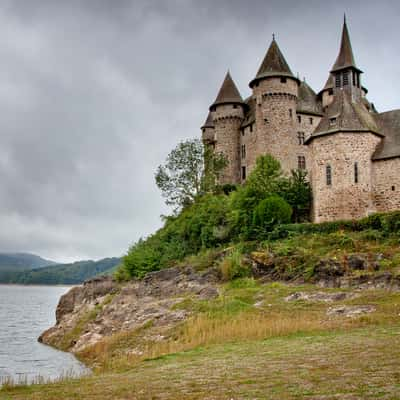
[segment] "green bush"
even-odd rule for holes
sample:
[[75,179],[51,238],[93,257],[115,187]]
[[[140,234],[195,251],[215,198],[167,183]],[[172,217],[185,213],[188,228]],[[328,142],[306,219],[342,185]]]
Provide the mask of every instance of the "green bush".
[[292,213],[292,209],[288,203],[282,198],[276,195],[273,195],[261,201],[254,210],[253,214],[253,218],[252,225],[254,233],[260,235],[264,235],[268,232],[272,231],[274,227],[278,225],[283,224],[290,222]]

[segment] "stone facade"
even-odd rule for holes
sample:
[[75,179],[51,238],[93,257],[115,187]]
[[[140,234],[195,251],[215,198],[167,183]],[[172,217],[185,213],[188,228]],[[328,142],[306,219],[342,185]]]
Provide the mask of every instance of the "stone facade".
[[378,212],[383,212],[396,210],[400,210],[400,157],[372,162],[372,169],[373,198],[377,213]]
[[[356,132],[346,132],[321,137],[312,141],[310,145],[312,162],[311,166],[313,199],[313,221],[318,222],[341,219],[357,219],[365,216],[369,213],[375,211],[372,187],[372,167],[371,158],[377,145],[381,139],[372,133]],[[326,172],[329,167],[331,172]],[[330,183],[328,175],[330,174]]]
[[296,169],[307,169],[313,193],[312,220],[316,222],[360,218],[377,211],[390,211],[400,209],[400,110],[378,113],[373,104],[366,99],[367,89],[361,85],[361,72],[355,63],[346,22],[343,27],[340,51],[323,89],[317,95],[305,81],[301,81],[293,75],[275,40],[271,44],[254,79],[250,82],[251,96],[243,100],[229,73],[227,75],[202,129],[204,143],[213,147],[216,152],[226,154],[228,165],[219,183],[244,183],[255,166],[256,160],[260,155],[270,154],[280,161],[283,172],[287,174]]

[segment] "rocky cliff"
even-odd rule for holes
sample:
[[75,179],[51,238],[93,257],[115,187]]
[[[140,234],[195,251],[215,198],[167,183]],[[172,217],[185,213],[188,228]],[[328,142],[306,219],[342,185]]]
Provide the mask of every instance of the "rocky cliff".
[[[208,300],[218,297],[221,280],[219,269],[213,267],[200,272],[188,266],[181,268],[176,267],[150,273],[143,279],[121,284],[109,277],[92,279],[79,286],[73,288],[61,298],[56,311],[56,325],[40,335],[39,341],[75,353],[79,353],[109,337],[119,333],[140,331],[136,351],[140,351],[140,342],[156,342],[165,338],[171,330],[187,319],[192,313],[190,309],[178,306],[188,300]],[[289,273],[287,268],[283,268],[283,258],[267,252],[255,252],[243,257],[243,263],[247,265],[249,274],[262,282],[281,281],[290,281],[296,283],[310,282],[324,288],[387,289],[396,291],[400,290],[400,275],[381,270],[382,256],[378,254],[352,254],[341,259],[333,258],[320,259],[313,267],[312,276]]]
[[147,329],[147,334],[160,337],[164,331],[188,317],[189,312],[173,307],[189,295],[199,299],[209,299],[218,296],[218,273],[214,268],[204,272],[197,272],[191,267],[184,268],[172,268],[150,273],[142,280],[133,281],[123,285],[115,281],[110,277],[105,277],[89,280],[82,285],[73,288],[61,298],[56,311],[56,325],[46,331],[40,336],[39,341],[61,349],[77,353],[111,335],[118,332],[131,331],[151,325],[152,329]]

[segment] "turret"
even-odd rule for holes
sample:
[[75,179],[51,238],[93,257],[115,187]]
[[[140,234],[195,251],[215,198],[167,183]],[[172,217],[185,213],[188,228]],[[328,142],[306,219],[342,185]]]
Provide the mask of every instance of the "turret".
[[253,96],[256,102],[255,110],[256,120],[256,143],[253,159],[249,160],[250,168],[254,167],[255,159],[260,155],[268,153],[272,155],[280,161],[284,171],[287,172],[298,167],[298,158],[304,154],[298,154],[296,131],[297,121],[296,111],[299,81],[292,73],[284,57],[279,48],[274,36],[269,48],[254,79],[248,84],[253,91]]
[[[227,166],[221,175],[219,184],[232,183],[240,183],[240,161],[239,157],[240,135],[240,129],[244,116],[244,109],[246,106],[228,70],[223,83],[214,102],[210,107],[210,113],[212,113],[214,128],[215,152],[224,154],[228,162]],[[206,131],[204,134],[210,132]]]
[[212,112],[210,110],[209,112],[205,122],[201,128],[202,132],[202,138],[204,145],[211,145],[213,148],[215,145],[215,126],[213,120]]
[[346,18],[344,18],[340,49],[336,60],[331,71],[334,85],[334,94],[341,90],[344,90],[348,92],[352,101],[360,101],[362,96],[361,75],[362,71],[356,67],[346,21]]

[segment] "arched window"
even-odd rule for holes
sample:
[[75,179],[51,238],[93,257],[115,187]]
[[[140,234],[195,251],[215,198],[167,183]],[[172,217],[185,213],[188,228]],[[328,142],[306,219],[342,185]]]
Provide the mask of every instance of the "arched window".
[[358,183],[359,179],[358,166],[358,162],[355,162],[354,165],[354,182],[357,183]]
[[330,165],[328,164],[326,167],[326,184],[329,186],[333,185],[332,184],[332,169]]

